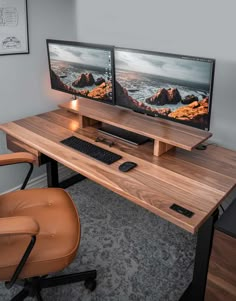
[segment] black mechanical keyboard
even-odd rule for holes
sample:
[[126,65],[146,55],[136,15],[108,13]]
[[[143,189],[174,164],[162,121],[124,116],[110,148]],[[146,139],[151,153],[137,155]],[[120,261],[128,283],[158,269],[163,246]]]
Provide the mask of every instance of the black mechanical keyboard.
[[122,158],[121,156],[110,151],[104,149],[93,144],[83,140],[74,136],[72,136],[60,141],[60,142],[65,145],[70,147],[93,158],[104,163],[109,165],[117,161]]

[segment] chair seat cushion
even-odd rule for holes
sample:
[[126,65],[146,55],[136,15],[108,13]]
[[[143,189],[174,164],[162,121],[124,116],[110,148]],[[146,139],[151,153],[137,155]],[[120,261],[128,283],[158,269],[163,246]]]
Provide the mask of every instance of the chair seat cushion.
[[[40,227],[40,231],[36,238],[36,243],[21,273],[19,278],[25,278],[44,275],[62,270],[71,263],[76,254],[80,240],[80,222],[78,214],[74,204],[69,195],[63,189],[57,188],[42,188],[38,189],[34,189],[11,192],[0,196],[0,217],[25,216],[31,216],[37,221]],[[0,236],[0,280],[9,280],[12,276],[26,249],[30,241],[31,237],[27,235],[9,236]]]

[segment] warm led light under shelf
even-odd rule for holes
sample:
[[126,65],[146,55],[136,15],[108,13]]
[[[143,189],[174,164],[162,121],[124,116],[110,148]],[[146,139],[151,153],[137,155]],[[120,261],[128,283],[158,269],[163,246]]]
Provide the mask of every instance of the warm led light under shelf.
[[77,105],[78,99],[74,99],[71,101],[71,105],[73,109],[76,109]]

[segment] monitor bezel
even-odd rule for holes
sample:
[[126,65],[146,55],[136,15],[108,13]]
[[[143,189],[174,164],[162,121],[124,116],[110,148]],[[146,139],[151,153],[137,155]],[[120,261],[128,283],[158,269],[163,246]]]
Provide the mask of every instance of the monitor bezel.
[[[115,75],[114,54],[114,46],[110,45],[100,44],[89,43],[74,41],[61,40],[53,39],[46,39],[46,43],[48,60],[49,73],[50,79],[51,89],[73,95],[79,98],[84,98],[111,105],[115,105]],[[101,50],[105,50],[110,51],[111,55],[111,63],[112,81],[111,79],[112,85],[112,99],[108,101],[102,100],[100,100],[79,94],[74,94],[69,92],[69,91],[62,89],[58,89],[54,87],[53,87],[52,83],[51,70],[52,70],[51,65],[50,55],[49,48],[49,44],[55,44],[62,45],[75,46],[87,48],[91,48]]]
[[[140,53],[151,55],[158,55],[162,56],[186,59],[193,60],[205,61],[211,63],[212,63],[211,77],[209,93],[209,101],[208,114],[207,121],[208,127],[206,128],[200,127],[195,124],[197,123],[185,121],[169,117],[166,117],[162,115],[150,112],[146,110],[141,109],[137,107],[137,111],[132,108],[127,106],[119,105],[116,98],[115,102],[118,107],[125,108],[132,110],[135,112],[144,114],[158,118],[161,118],[166,120],[175,122],[193,127],[199,129],[207,131],[211,130],[210,129],[211,118],[212,104],[213,92],[214,82],[215,68],[216,60],[213,58],[204,57],[198,56],[186,55],[182,54],[170,53],[149,50],[145,50],[132,48],[118,47],[114,47],[114,63],[116,67],[116,52],[117,51],[122,51]],[[115,67],[115,71],[114,78],[116,82],[116,69]],[[116,94],[116,89],[115,92]]]

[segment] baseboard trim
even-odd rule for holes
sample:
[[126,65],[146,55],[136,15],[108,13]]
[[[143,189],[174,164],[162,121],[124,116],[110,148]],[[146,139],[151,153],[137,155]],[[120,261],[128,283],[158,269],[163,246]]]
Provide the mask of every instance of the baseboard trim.
[[[47,187],[47,176],[45,172],[44,174],[29,180],[29,181],[26,188],[30,189],[33,188],[40,188]],[[64,166],[59,166],[58,169],[58,173],[61,181],[65,180],[76,173],[69,169]],[[21,185],[19,185],[17,186],[12,188],[4,192],[2,194],[12,192],[20,189]]]

